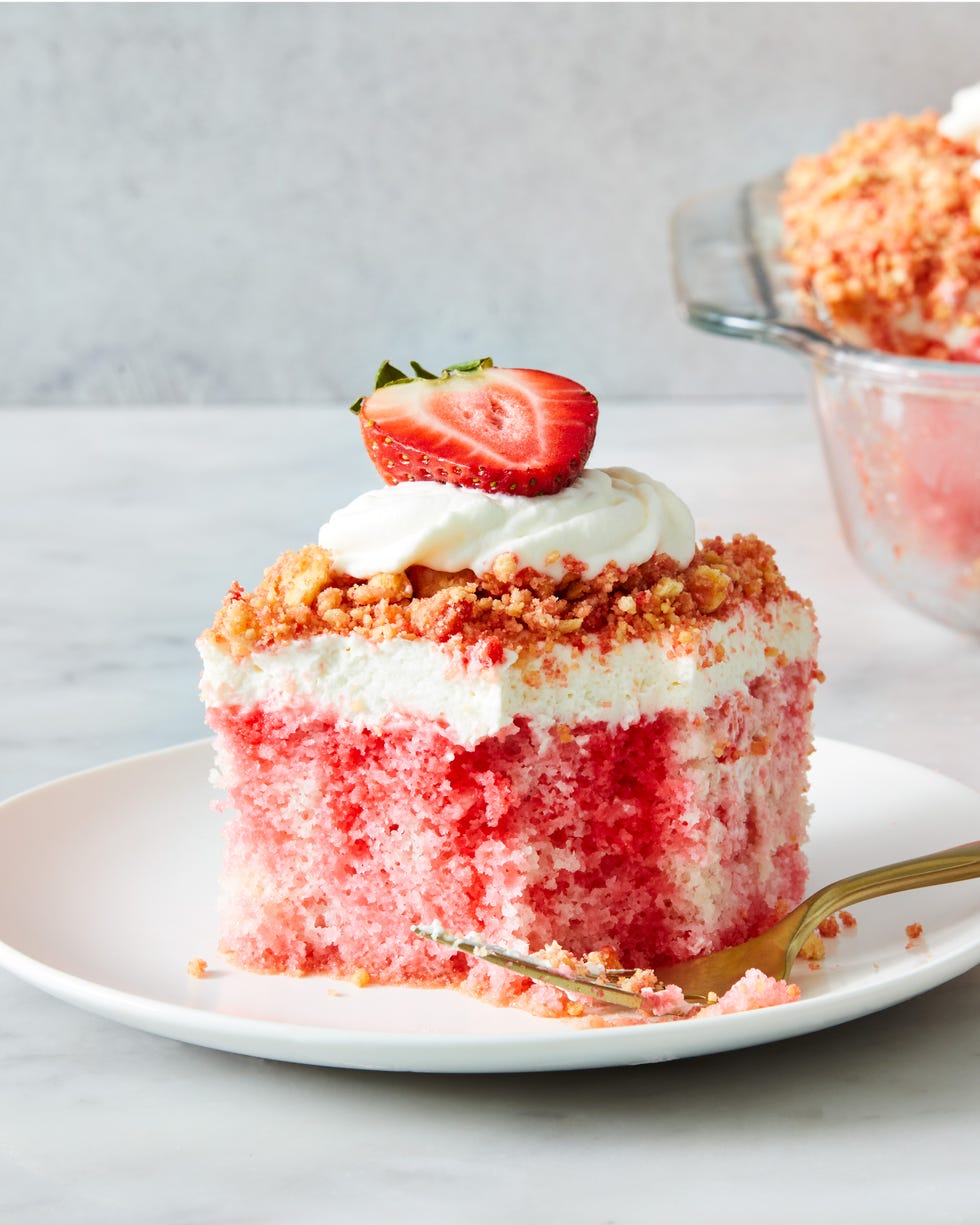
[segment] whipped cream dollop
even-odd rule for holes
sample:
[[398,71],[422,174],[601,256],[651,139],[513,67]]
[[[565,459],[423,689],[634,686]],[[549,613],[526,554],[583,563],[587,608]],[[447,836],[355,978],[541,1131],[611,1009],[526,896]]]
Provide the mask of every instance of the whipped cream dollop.
[[587,469],[560,493],[530,498],[422,481],[407,482],[370,491],[333,514],[320,530],[319,544],[332,552],[335,564],[351,577],[364,578],[381,571],[398,572],[416,563],[449,573],[469,568],[478,574],[487,572],[500,554],[515,554],[519,567],[531,567],[556,579],[566,572],[561,559],[570,554],[586,565],[585,577],[595,577],[610,561],[622,568],[648,560],[655,553],[665,553],[685,567],[695,552],[695,521],[685,504],[665,485],[629,468],[619,468]]
[[[980,83],[958,91],[953,96],[950,111],[940,118],[937,126],[940,133],[949,139],[971,144],[980,152]],[[980,177],[980,160],[973,164],[972,171],[973,175]]]

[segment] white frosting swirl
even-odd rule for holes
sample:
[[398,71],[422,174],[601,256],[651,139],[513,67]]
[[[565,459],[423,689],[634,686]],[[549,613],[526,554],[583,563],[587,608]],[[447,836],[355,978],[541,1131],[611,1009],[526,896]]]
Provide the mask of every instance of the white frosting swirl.
[[[953,96],[950,111],[940,119],[937,126],[940,133],[949,139],[973,145],[980,153],[980,82],[979,84],[957,91]],[[980,160],[972,165],[972,174],[980,178]]]
[[938,127],[941,134],[951,139],[975,144],[980,142],[980,83],[954,92],[950,111],[939,120]]
[[489,570],[494,559],[502,554],[515,554],[519,564],[560,579],[565,571],[560,558],[570,554],[586,565],[586,577],[596,576],[610,561],[623,568],[646,561],[656,552],[668,554],[682,566],[689,564],[695,549],[694,521],[686,505],[665,485],[629,468],[586,469],[577,480],[557,494],[530,498],[428,482],[406,482],[370,491],[334,513],[320,531],[319,544],[332,552],[336,566],[353,577],[364,578],[381,571],[398,572],[415,563],[449,573],[469,568],[479,574]]

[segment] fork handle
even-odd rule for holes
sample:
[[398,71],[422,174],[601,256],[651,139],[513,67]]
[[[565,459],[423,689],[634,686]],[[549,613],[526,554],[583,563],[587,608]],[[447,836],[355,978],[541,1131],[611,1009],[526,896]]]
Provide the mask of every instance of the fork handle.
[[798,917],[798,928],[787,951],[787,964],[790,965],[806,939],[823,920],[841,908],[874,898],[912,889],[980,877],[980,842],[972,842],[964,845],[898,862],[855,874],[833,883],[816,892],[794,912]]

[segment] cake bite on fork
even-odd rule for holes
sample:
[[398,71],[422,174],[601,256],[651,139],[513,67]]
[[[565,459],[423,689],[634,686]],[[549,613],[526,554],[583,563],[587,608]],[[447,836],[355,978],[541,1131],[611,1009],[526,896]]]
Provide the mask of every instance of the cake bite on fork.
[[799,992],[784,992],[795,960],[814,931],[837,911],[866,900],[908,890],[980,878],[980,841],[855,873],[818,890],[768,930],[744,943],[678,964],[662,966],[656,971],[623,968],[604,950],[578,961],[553,944],[534,957],[485,942],[476,932],[460,938],[434,924],[413,926],[412,933],[454,948],[513,973],[555,987],[573,997],[583,995],[604,1004],[661,1015],[691,1015],[685,1004],[713,1007],[728,996],[735,1012],[743,1009],[734,1005],[740,1001],[752,1009],[799,998]]

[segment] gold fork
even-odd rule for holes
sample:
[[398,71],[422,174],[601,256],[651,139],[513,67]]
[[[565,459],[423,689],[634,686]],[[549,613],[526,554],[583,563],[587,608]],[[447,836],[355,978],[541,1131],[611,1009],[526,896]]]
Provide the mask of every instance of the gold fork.
[[[679,986],[687,999],[700,1004],[724,993],[750,969],[755,968],[777,979],[788,979],[794,960],[808,937],[822,921],[840,909],[877,897],[922,887],[980,877],[980,841],[857,873],[819,889],[769,930],[737,946],[680,963],[655,968],[658,979],[665,984]],[[412,932],[569,992],[588,995],[610,1004],[643,1009],[644,997],[633,991],[589,977],[566,974],[545,963],[482,940],[478,934],[456,937],[435,924],[413,926]],[[607,977],[624,977],[636,972],[632,969],[606,972]]]

